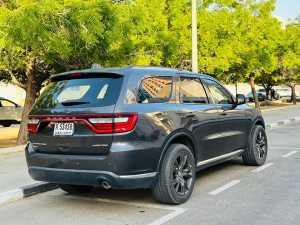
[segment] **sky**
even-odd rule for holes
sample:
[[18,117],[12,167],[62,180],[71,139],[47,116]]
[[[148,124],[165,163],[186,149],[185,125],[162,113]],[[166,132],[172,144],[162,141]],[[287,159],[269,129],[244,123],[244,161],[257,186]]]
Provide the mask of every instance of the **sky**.
[[288,19],[292,19],[294,20],[300,13],[300,0],[277,0],[275,12],[274,10],[273,15],[278,16],[284,19],[285,23],[288,23]]

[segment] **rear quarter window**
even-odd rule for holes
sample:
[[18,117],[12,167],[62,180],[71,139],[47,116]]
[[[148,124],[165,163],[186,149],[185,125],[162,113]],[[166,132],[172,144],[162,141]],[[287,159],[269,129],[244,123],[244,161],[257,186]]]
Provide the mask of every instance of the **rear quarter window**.
[[137,97],[137,102],[140,103],[161,103],[169,101],[170,97],[171,97],[172,85],[172,77],[168,76],[154,76],[152,77],[144,78],[140,83],[138,90]]

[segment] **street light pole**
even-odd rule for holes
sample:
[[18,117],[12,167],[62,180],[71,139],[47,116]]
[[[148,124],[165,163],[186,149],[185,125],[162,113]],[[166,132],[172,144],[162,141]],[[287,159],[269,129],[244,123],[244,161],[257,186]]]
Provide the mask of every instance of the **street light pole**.
[[197,0],[192,0],[192,72],[197,73],[198,73],[198,65],[197,48],[197,15],[196,4]]

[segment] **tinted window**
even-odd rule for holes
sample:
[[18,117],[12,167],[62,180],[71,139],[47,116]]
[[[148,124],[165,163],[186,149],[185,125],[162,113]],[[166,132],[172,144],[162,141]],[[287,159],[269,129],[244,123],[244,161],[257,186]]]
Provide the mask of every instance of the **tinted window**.
[[180,77],[180,99],[181,103],[205,103],[203,104],[208,103],[208,99],[203,86],[199,78],[185,77]]
[[137,99],[138,103],[158,103],[167,102],[169,99],[171,94],[172,84],[172,77],[151,77],[143,79],[139,87],[137,95]]
[[207,86],[214,100],[215,104],[233,104],[233,100],[232,97],[222,86],[215,82],[211,80],[204,80],[207,82]]
[[118,98],[120,91],[122,85],[123,77],[111,78],[96,78],[80,79],[66,80],[54,82],[49,85],[43,92],[37,101],[36,107],[43,108],[53,108],[76,107],[87,107],[106,106],[110,105],[115,104]]

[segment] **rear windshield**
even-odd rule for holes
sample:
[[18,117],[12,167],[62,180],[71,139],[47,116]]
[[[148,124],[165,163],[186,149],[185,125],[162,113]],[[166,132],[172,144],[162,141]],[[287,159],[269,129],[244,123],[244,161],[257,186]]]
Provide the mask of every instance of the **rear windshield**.
[[80,79],[64,80],[51,83],[43,92],[37,101],[35,107],[40,108],[59,108],[82,107],[89,107],[106,106],[115,104],[119,96],[120,90],[122,85],[123,77],[118,77],[114,78],[111,77],[107,78],[96,78]]

